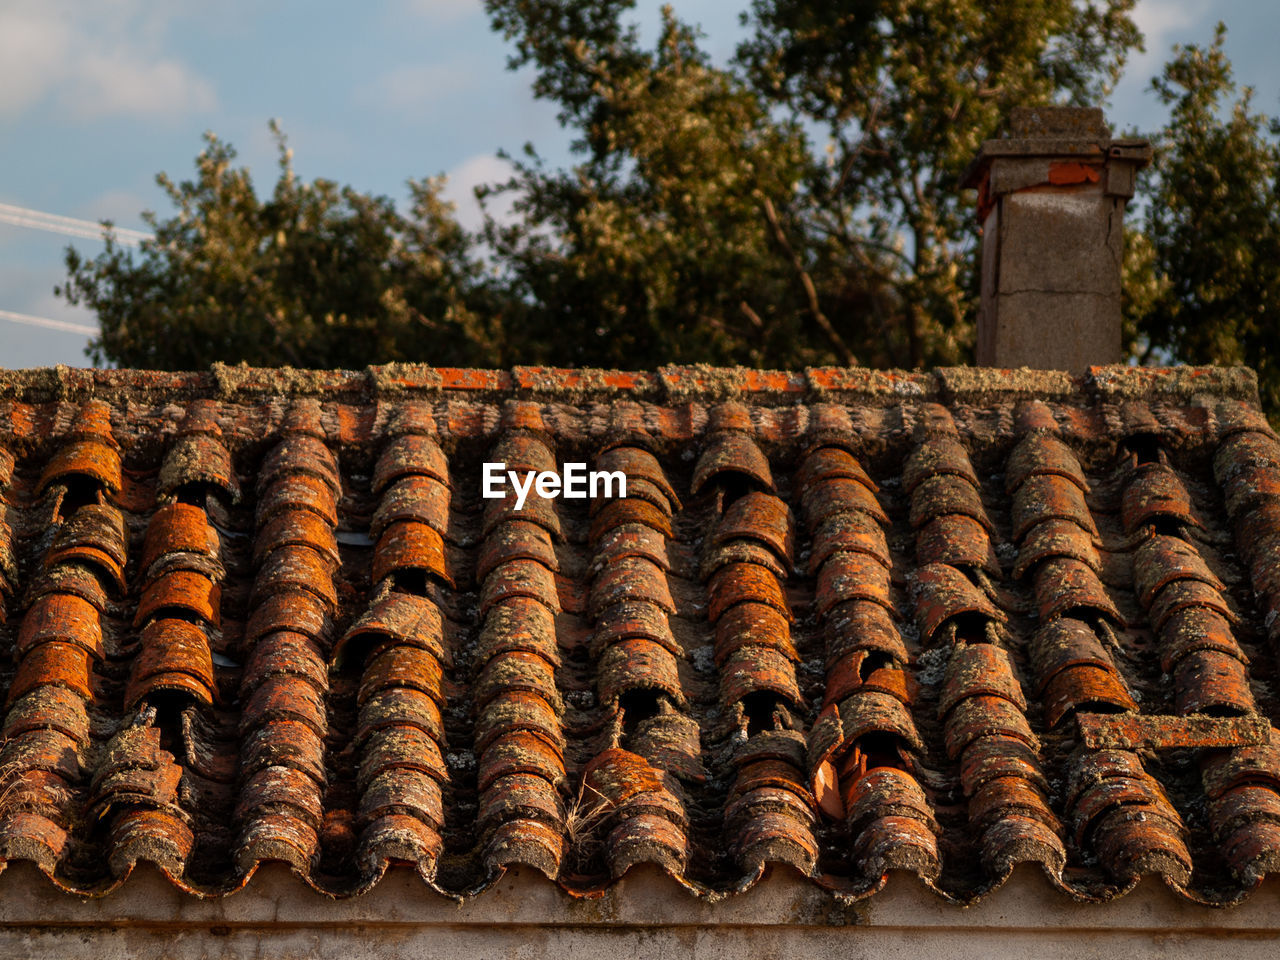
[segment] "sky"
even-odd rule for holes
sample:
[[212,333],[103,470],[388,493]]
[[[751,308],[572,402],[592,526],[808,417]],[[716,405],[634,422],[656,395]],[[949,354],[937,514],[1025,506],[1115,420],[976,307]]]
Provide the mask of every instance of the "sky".
[[[463,225],[475,226],[481,217],[471,189],[505,178],[499,149],[515,153],[529,140],[554,164],[569,163],[568,135],[558,127],[554,106],[531,98],[531,72],[505,69],[510,47],[489,25],[479,0],[368,0],[360,4],[322,0],[224,0],[220,4],[174,0],[0,0],[0,367],[90,364],[84,349],[96,322],[92,313],[55,296],[52,289],[66,278],[62,252],[69,243],[90,258],[103,249],[100,242],[14,224],[14,208],[83,221],[111,220],[120,228],[145,229],[140,211],[171,212],[154,174],[189,178],[206,130],[235,146],[264,193],[274,184],[276,153],[267,122],[276,117],[288,136],[299,177],[329,179],[404,202],[406,179],[444,173]],[[1209,43],[1217,20],[1228,24],[1227,48],[1239,82],[1256,88],[1255,109],[1280,114],[1280,59],[1274,55],[1280,7],[1267,0],[1139,0],[1134,16],[1146,37],[1147,52],[1134,58],[1107,111],[1116,130],[1155,130],[1165,117],[1147,86],[1176,43]],[[748,4],[713,0],[672,0],[678,16],[703,27],[708,51],[722,63],[744,35],[736,13]],[[649,41],[656,37],[660,2],[639,0],[634,16]]]

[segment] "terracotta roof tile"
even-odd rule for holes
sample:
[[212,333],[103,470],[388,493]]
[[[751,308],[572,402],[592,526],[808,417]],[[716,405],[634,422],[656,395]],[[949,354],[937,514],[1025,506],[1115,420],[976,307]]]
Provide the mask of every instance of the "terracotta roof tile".
[[[1196,900],[1238,900],[1280,866],[1280,703],[1270,685],[1280,638],[1280,446],[1243,380],[1229,372],[1095,371],[1048,399],[1016,372],[974,381],[955,371],[905,376],[839,371],[780,374],[672,369],[653,374],[403,369],[296,377],[265,371],[162,374],[69,371],[54,394],[41,379],[7,381],[0,406],[0,633],[11,649],[0,755],[0,859],[30,859],[65,889],[88,894],[113,888],[143,859],[201,896],[231,892],[265,860],[284,860],[317,889],[342,896],[368,889],[391,865],[409,863],[428,884],[455,895],[493,883],[507,865],[528,864],[577,894],[593,894],[639,863],[653,864],[699,894],[741,889],[780,863],[849,898],[874,893],[888,869],[911,869],[948,899],[971,900],[1029,861],[1077,899],[1112,897],[1152,872]],[[500,460],[523,472],[578,462],[627,475],[626,495],[579,500],[480,496],[480,463]]]

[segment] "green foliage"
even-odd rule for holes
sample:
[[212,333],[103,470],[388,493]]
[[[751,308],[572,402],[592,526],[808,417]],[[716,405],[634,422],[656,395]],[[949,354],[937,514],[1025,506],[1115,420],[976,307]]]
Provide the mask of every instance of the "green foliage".
[[[657,51],[641,50],[634,28],[623,25],[628,0],[485,0],[495,26],[517,43],[511,65],[536,68],[535,93],[558,104],[584,161],[572,171],[548,171],[535,161],[521,165],[513,183],[523,221],[490,234],[536,327],[577,329],[572,358],[579,362],[702,360],[789,365],[835,361],[904,366],[964,361],[973,338],[975,225],[970,200],[957,188],[960,173],[1013,105],[1041,101],[1095,102],[1118,75],[1126,55],[1141,39],[1128,15],[1134,0],[1029,0],[993,5],[978,0],[756,0],[745,20],[755,29],[729,69],[714,68],[696,46],[696,36],[666,9]],[[825,129],[825,149],[816,149],[804,132]]]
[[831,4],[809,0],[753,0],[750,22],[755,31],[737,57],[756,89],[794,117],[823,125],[829,136],[829,162],[819,167],[808,191],[813,233],[832,238],[855,256],[850,268],[881,279],[896,294],[898,336],[883,359],[901,366],[967,361],[973,334],[977,226],[970,197],[957,188],[960,177],[983,141],[995,136],[1012,107],[1041,101],[1096,105],[1118,77],[1126,57],[1142,40],[1129,15],[1135,0],[1023,0],[1011,4],[976,0],[848,0]]
[[1280,313],[1280,146],[1276,122],[1251,110],[1251,89],[1238,96],[1223,49],[1225,29],[1221,24],[1210,47],[1181,47],[1152,87],[1171,111],[1171,121],[1158,141],[1144,219],[1145,232],[1130,260],[1128,317],[1136,333],[1144,338],[1147,357],[1169,356],[1197,363],[1246,364],[1257,368],[1264,406],[1280,411],[1280,332],[1275,319]]
[[[490,223],[487,236],[525,311],[525,328],[531,331],[530,357],[542,361],[631,366],[678,362],[807,363],[829,358],[834,349],[851,358],[807,305],[801,273],[786,253],[786,239],[795,227],[788,212],[810,162],[804,137],[794,125],[775,122],[755,96],[730,75],[709,65],[690,32],[667,13],[656,51],[595,49],[566,36],[564,47],[539,47],[530,55],[548,63],[540,85],[562,100],[570,122],[581,123],[583,163],[570,171],[548,171],[531,150],[505,189],[515,193],[518,221],[507,226]],[[781,243],[765,211],[772,211],[784,239]],[[603,36],[613,45],[620,31],[607,30]]]
[[[147,367],[200,367],[215,359],[329,368],[403,359],[457,365],[561,364],[643,367],[672,362],[742,363],[776,368],[836,362],[909,367],[969,361],[973,336],[977,224],[959,176],[1014,106],[1031,102],[1101,103],[1141,38],[1130,16],[1135,0],[839,0],[754,0],[742,19],[750,34],[730,63],[716,66],[699,46],[699,35],[665,8],[657,43],[647,49],[629,18],[635,0],[485,0],[493,26],[512,42],[511,68],[532,67],[534,94],[556,104],[576,151],[571,169],[551,169],[528,144],[511,180],[479,192],[511,199],[514,214],[468,235],[441,197],[442,180],[411,181],[411,210],[324,180],[298,182],[281,136],[279,178],[271,198],[259,199],[230,147],[209,136],[192,182],[158,178],[178,212],[166,221],[148,215],[157,236],[136,255],[113,242],[92,261],[68,250],[64,297],[97,310],[103,333],[91,346],[95,361]],[[1280,409],[1280,335],[1267,320],[1280,306],[1280,130],[1234,90],[1220,32],[1211,47],[1181,49],[1152,88],[1172,112],[1140,191],[1143,230],[1130,230],[1125,267],[1125,316],[1132,349],[1146,360],[1252,364],[1260,371],[1265,402]]]
[[155,235],[137,254],[108,239],[105,251],[90,261],[67,249],[68,282],[57,291],[73,303],[83,302],[98,313],[102,333],[89,345],[94,361],[164,369],[200,368],[214,360],[308,367],[353,367],[396,359],[455,364],[491,364],[503,361],[499,301],[485,290],[469,239],[439,196],[442,180],[411,181],[412,210],[403,217],[387,198],[372,197],[328,181],[300,182],[293,172],[290,153],[277,129],[280,174],[271,198],[259,199],[246,169],[234,167],[235,151],[210,134],[196,161],[197,178],[176,184],[164,173],[157,178],[178,211],[166,221],[144,214]]

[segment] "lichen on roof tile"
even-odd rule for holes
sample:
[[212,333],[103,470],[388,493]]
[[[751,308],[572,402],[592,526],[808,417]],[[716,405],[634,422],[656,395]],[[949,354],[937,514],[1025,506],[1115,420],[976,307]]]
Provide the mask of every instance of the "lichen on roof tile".
[[[875,895],[887,869],[909,869],[946,899],[968,903],[1029,862],[1077,900],[1114,897],[1151,872],[1195,900],[1238,901],[1280,866],[1280,764],[1270,726],[1280,704],[1268,683],[1280,645],[1280,447],[1257,408],[1255,381],[1240,371],[1097,369],[1082,377],[959,368],[923,374],[842,370],[466,371],[402,365],[345,373],[218,368],[207,374],[66,370],[0,378],[0,601],[15,668],[5,693],[0,858],[32,861],[66,890],[95,894],[118,887],[141,860],[153,862],[180,888],[205,897],[240,889],[264,861],[283,860],[320,892],[354,896],[406,863],[433,889],[461,897],[523,863],[576,894],[595,894],[643,863],[712,898],[746,887],[780,864],[847,899]],[[627,475],[628,487],[592,498],[483,498],[480,465],[494,459],[515,470],[560,470],[571,461]]]

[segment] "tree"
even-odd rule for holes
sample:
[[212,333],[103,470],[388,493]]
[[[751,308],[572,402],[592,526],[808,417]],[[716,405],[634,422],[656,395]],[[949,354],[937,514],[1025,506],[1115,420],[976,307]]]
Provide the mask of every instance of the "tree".
[[[137,257],[113,243],[93,261],[69,252],[65,296],[97,309],[104,332],[92,345],[95,361],[159,367],[204,366],[210,359],[343,367],[396,359],[471,365],[530,363],[640,367],[677,361],[786,366],[834,363],[913,367],[969,361],[976,303],[976,220],[959,175],[1013,107],[1027,102],[1101,103],[1141,38],[1130,16],[1135,0],[839,0],[754,0],[743,18],[749,36],[729,63],[717,66],[700,47],[698,33],[665,8],[657,43],[648,49],[628,19],[635,0],[484,0],[493,26],[512,42],[511,68],[533,67],[533,92],[557,105],[561,123],[573,133],[574,166],[554,170],[527,144],[510,181],[480,191],[513,198],[514,218],[488,221],[479,236],[463,231],[440,196],[441,180],[411,181],[412,209],[402,216],[390,202],[321,180],[298,183],[282,139],[279,180],[271,199],[259,200],[229,147],[210,136],[192,182],[160,180],[177,209]],[[1266,321],[1280,303],[1280,130],[1234,90],[1220,32],[1212,47],[1181,49],[1153,87],[1172,115],[1157,139],[1157,162],[1141,183],[1142,229],[1129,232],[1125,318],[1136,353],[1147,360],[1254,364],[1261,374],[1264,401],[1280,409],[1280,343]]]
[[1257,368],[1264,407],[1280,412],[1280,333],[1275,320],[1280,312],[1280,124],[1251,110],[1252,90],[1237,95],[1223,47],[1225,27],[1220,24],[1210,47],[1183,47],[1152,85],[1162,102],[1171,108],[1171,120],[1157,141],[1154,166],[1147,188],[1142,234],[1132,239],[1127,280],[1127,314],[1144,359],[1177,358],[1199,363],[1246,364]]
[[[913,366],[965,360],[972,339],[974,219],[958,176],[1014,104],[1038,101],[1098,102],[1141,37],[1128,15],[1134,0],[1027,0],[1013,5],[973,0],[756,0],[744,19],[754,30],[731,65],[717,69],[696,49],[696,36],[667,9],[657,52],[644,51],[623,20],[632,0],[485,0],[494,25],[516,44],[511,67],[535,67],[534,93],[559,104],[561,121],[575,131],[581,164],[570,172],[549,172],[536,162],[523,165],[509,187],[524,197],[522,222],[496,234],[500,261],[511,268],[536,323],[563,324],[571,311],[588,331],[575,346],[584,363],[634,357],[637,339],[644,357],[786,364],[858,360],[871,365]],[[825,129],[826,149],[815,149],[804,130]]]
[[[528,55],[548,60],[534,88],[560,102],[564,121],[580,128],[579,150],[587,159],[572,171],[548,171],[530,147],[514,179],[501,190],[515,191],[519,221],[505,226],[490,221],[487,237],[526,311],[526,325],[548,349],[536,352],[537,360],[626,366],[681,362],[813,363],[836,357],[847,363],[855,358],[824,312],[810,274],[812,259],[795,252],[792,236],[805,256],[813,251],[785,210],[811,162],[804,136],[795,125],[773,120],[760,100],[732,76],[711,66],[696,46],[694,34],[667,11],[656,51],[642,51],[616,20],[591,21],[600,36],[565,36],[564,59],[545,45]],[[527,13],[533,20],[544,15],[546,5],[536,4]],[[573,331],[567,342],[552,335],[553,331]]]
[[356,367],[375,362],[418,359],[445,364],[497,364],[505,361],[500,297],[486,287],[470,241],[440,197],[441,180],[410,181],[412,208],[404,217],[386,197],[372,197],[323,179],[304,183],[295,176],[285,139],[273,125],[279,148],[279,177],[270,199],[258,199],[247,169],[234,167],[235,151],[210,134],[196,161],[197,179],[175,183],[164,173],[157,178],[178,211],[166,221],[144,213],[156,239],[144,242],[138,256],[108,238],[105,251],[90,261],[67,249],[68,281],[56,291],[73,303],[83,302],[98,313],[102,332],[89,345],[94,362],[173,369],[204,367],[212,360],[307,367]]

